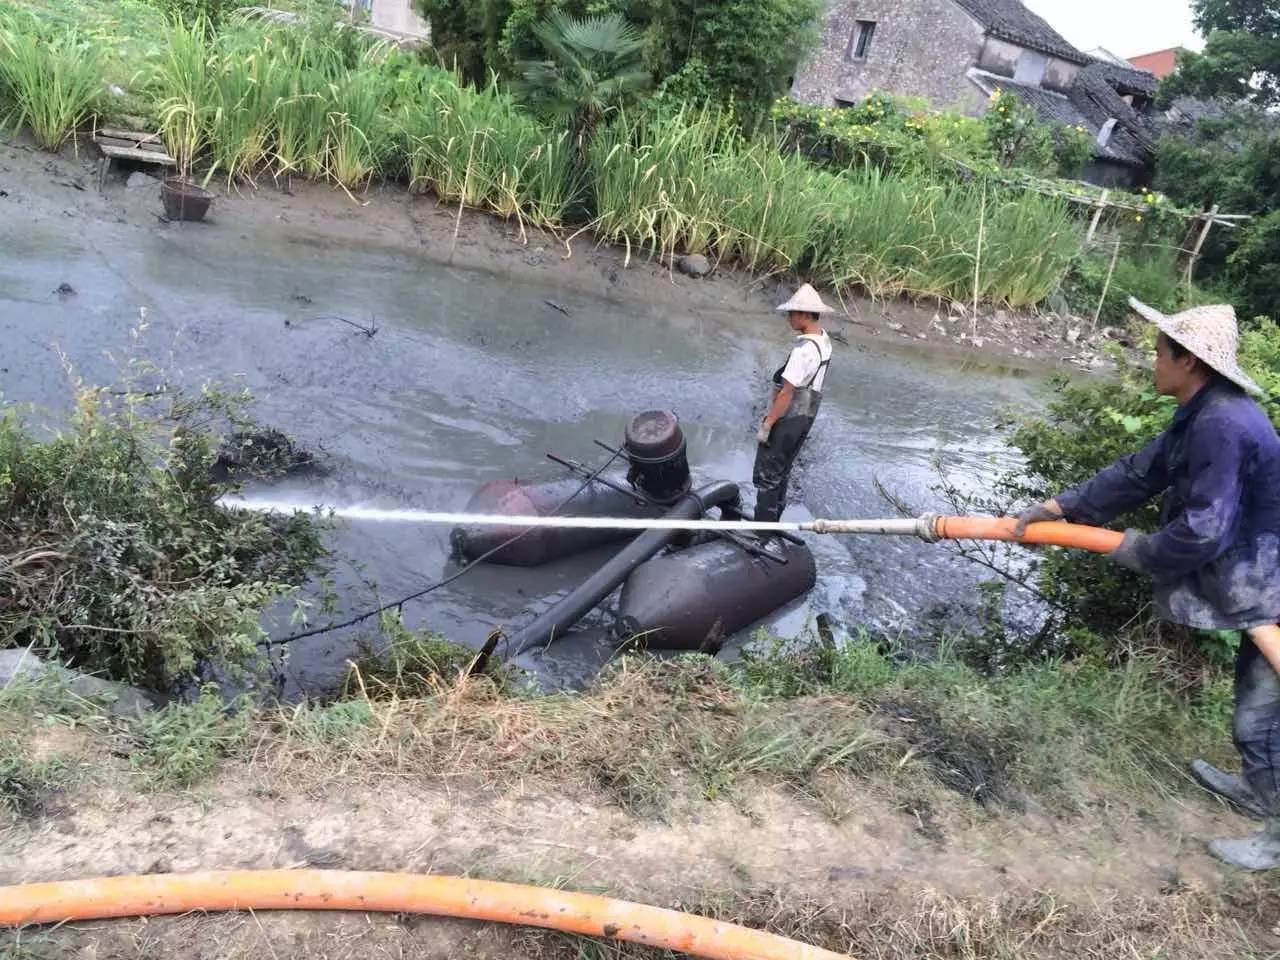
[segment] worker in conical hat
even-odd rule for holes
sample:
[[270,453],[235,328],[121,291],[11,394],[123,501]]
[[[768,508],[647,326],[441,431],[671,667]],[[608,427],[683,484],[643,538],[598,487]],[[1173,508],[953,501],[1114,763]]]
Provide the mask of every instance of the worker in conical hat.
[[1179,403],[1170,427],[1142,451],[1123,458],[1083,484],[1025,511],[1019,519],[1019,536],[1029,523],[1058,520],[1104,525],[1162,493],[1161,529],[1151,534],[1130,530],[1111,558],[1124,567],[1147,574],[1155,580],[1155,608],[1163,619],[1197,629],[1243,631],[1235,671],[1234,741],[1242,761],[1239,777],[1196,759],[1191,772],[1201,784],[1267,825],[1248,837],[1212,840],[1209,852],[1229,864],[1256,871],[1280,867],[1280,438],[1266,413],[1251,397],[1264,392],[1239,364],[1236,314],[1230,305],[1202,306],[1168,316],[1132,298],[1130,306],[1159,329],[1154,368],[1155,389]]
[[820,324],[821,316],[834,312],[811,286],[805,283],[789,300],[778,307],[796,336],[787,360],[773,375],[774,397],[757,435],[758,445],[753,476],[757,492],[755,521],[775,522],[780,519],[786,504],[787,486],[795,460],[809,433],[819,408],[833,351],[831,339]]

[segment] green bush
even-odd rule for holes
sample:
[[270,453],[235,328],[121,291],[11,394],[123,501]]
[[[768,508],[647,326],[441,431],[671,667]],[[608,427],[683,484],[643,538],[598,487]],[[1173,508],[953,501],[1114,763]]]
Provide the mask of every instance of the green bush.
[[1280,260],[1280,176],[1280,115],[1236,104],[1221,116],[1203,119],[1185,134],[1172,133],[1159,139],[1156,169],[1156,184],[1179,205],[1201,211],[1217,203],[1223,213],[1252,215],[1254,219],[1233,230],[1215,226],[1208,236],[1198,268],[1201,276],[1209,281],[1236,286],[1240,291],[1239,304],[1246,313],[1280,316],[1280,288],[1276,265]]
[[928,172],[944,178],[954,178],[960,170],[995,171],[996,163],[983,122],[960,114],[930,112],[924,104],[913,110],[906,103],[882,93],[873,93],[856,106],[845,108],[814,107],[785,99],[776,101],[771,114],[787,148],[798,150],[811,160],[838,169],[867,164],[897,172]]
[[983,119],[991,145],[1000,164],[1006,167],[1018,167],[1039,173],[1046,173],[1052,169],[1054,158],[1053,134],[1038,118],[1035,109],[1017,96],[1003,95],[998,89],[992,96]]
[[218,422],[243,421],[244,398],[206,390],[194,397],[170,393],[163,408],[154,408],[136,394],[83,388],[65,430],[50,437],[40,436],[11,409],[0,416],[0,561],[0,648],[33,645],[37,651],[117,680],[161,688],[191,674],[201,659],[241,665],[255,659],[261,608],[286,595],[313,570],[324,555],[318,522],[304,515],[285,518],[221,509],[215,501],[231,487],[212,480]]
[[[559,13],[574,17],[624,17],[644,38],[643,63],[656,86],[681,73],[693,82],[691,103],[700,105],[709,97],[733,106],[745,129],[753,129],[775,98],[783,94],[796,67],[815,38],[820,5],[816,0],[724,0],[718,3],[691,3],[673,0],[507,0],[458,4],[449,0],[416,0],[415,6],[430,25],[433,43],[445,67],[457,66],[469,81],[480,86],[493,74],[507,81],[521,74],[519,63],[543,55],[535,30],[549,15]],[[686,85],[683,81],[668,88],[668,94]]]
[[1061,125],[1053,130],[1054,144],[1054,152],[1058,175],[1069,180],[1081,178],[1085,165],[1093,158],[1095,139],[1085,127],[1079,125],[1073,126]]

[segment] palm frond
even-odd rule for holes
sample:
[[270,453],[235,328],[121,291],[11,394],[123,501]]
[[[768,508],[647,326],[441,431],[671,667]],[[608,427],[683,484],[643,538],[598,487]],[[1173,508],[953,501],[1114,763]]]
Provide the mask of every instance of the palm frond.
[[547,50],[554,55],[553,48],[567,48],[578,56],[593,55],[622,59],[634,56],[643,50],[645,43],[644,35],[622,16],[614,14],[577,18],[570,17],[563,10],[557,10],[534,29],[535,34]]

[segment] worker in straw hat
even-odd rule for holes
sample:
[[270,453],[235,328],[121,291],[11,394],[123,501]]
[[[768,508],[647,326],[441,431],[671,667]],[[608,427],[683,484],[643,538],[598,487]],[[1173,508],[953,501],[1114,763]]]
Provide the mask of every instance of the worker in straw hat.
[[1150,534],[1129,530],[1112,560],[1154,578],[1156,610],[1167,620],[1200,630],[1244,630],[1235,668],[1234,740],[1242,762],[1242,777],[1227,773],[1197,759],[1191,772],[1207,788],[1267,824],[1265,829],[1246,838],[1213,840],[1209,851],[1227,863],[1256,871],[1280,866],[1280,569],[1280,439],[1265,412],[1250,397],[1264,392],[1238,365],[1238,326],[1231,306],[1204,306],[1167,316],[1131,298],[1132,308],[1159,328],[1153,375],[1157,392],[1177,399],[1178,409],[1169,428],[1142,451],[1122,459],[1083,484],[1025,511],[1018,520],[1018,535],[1032,522],[1062,520],[1102,525],[1163,493],[1162,529]]
[[820,404],[832,353],[832,342],[820,323],[821,316],[832,312],[811,285],[806,284],[776,310],[785,314],[791,328],[797,335],[787,361],[773,376],[774,397],[757,435],[758,445],[753,478],[758,493],[754,519],[759,522],[777,522],[785,507],[787,486],[794,462],[811,429]]

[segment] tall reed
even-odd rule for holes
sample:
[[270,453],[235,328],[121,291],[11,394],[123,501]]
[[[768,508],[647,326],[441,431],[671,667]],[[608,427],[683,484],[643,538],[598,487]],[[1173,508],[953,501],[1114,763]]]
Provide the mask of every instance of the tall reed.
[[28,125],[37,143],[45,149],[55,150],[92,116],[103,89],[98,59],[92,49],[79,40],[74,30],[45,37],[34,31],[30,22],[20,22],[16,15],[5,15],[0,21],[0,116],[15,126]]
[[492,87],[480,91],[460,85],[452,74],[436,71],[420,73],[415,84],[403,93],[398,129],[406,156],[406,171],[412,191],[433,190],[441,199],[551,226],[562,224],[568,208],[580,191],[567,134],[555,134],[534,118],[523,113],[507,95]]
[[[366,42],[353,33],[238,20],[211,31],[205,23],[173,25],[147,75],[146,90],[156,104],[166,142],[185,173],[200,163],[231,181],[267,173],[327,180],[353,191],[380,177],[403,178],[414,192],[432,191],[443,201],[557,229],[591,207],[598,236],[636,253],[669,258],[681,252],[707,253],[758,273],[794,272],[843,290],[858,289],[883,298],[900,294],[1025,305],[1040,301],[1058,286],[1079,248],[1080,230],[1061,201],[1029,193],[940,179],[924,168],[886,169],[867,163],[836,172],[817,167],[772,135],[745,138],[731,115],[709,108],[621,116],[596,134],[584,170],[566,135],[544,126],[494,85],[480,90],[461,84],[454,74]],[[0,86],[43,144],[54,146],[89,115],[100,87],[95,64],[69,30],[45,43],[0,21]]]
[[[869,164],[838,174],[822,170],[770,139],[741,139],[724,116],[702,110],[665,118],[640,117],[617,122],[597,138],[592,155],[592,174],[600,233],[607,239],[666,258],[682,251],[709,252],[759,272],[800,270],[839,289],[860,288],[876,296],[911,295],[970,300],[977,276],[980,298],[1020,306],[1040,301],[1057,286],[1079,247],[1079,234],[1065,205],[1051,198],[981,189],[968,185],[939,182],[922,173],[888,174]],[[988,227],[979,259],[978,222]]]

